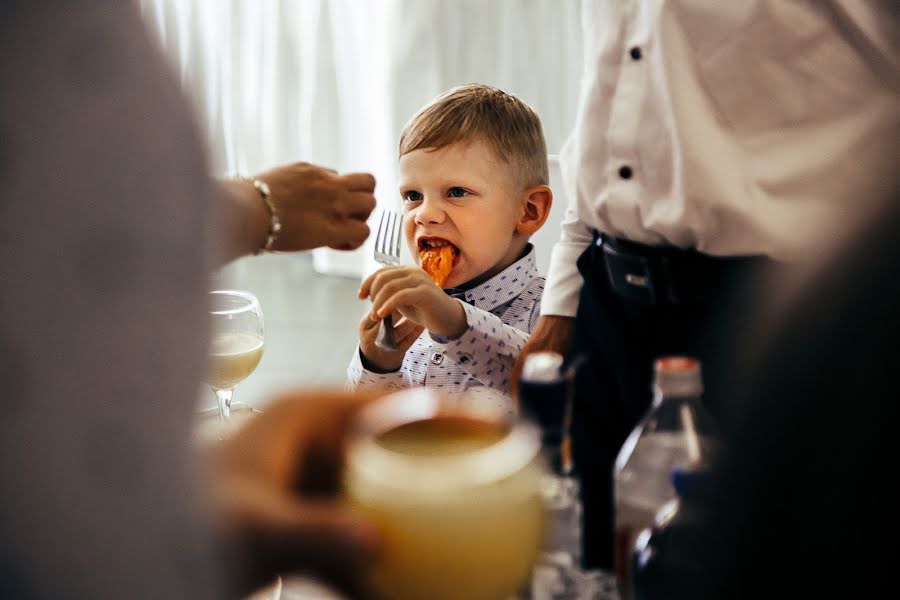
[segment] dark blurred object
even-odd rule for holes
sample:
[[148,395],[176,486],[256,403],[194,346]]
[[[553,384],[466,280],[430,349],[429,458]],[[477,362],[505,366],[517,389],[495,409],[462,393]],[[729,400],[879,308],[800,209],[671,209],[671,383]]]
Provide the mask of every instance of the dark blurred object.
[[570,460],[564,460],[563,444],[565,436],[567,404],[567,380],[562,370],[564,360],[561,354],[554,352],[540,352],[528,356],[523,367],[518,392],[521,411],[535,421],[541,428],[543,451],[550,467],[556,474],[568,473],[571,468]]
[[698,511],[698,505],[709,485],[709,473],[704,469],[683,469],[675,468],[671,477],[677,497],[666,504],[657,514],[653,527],[645,529],[638,534],[630,556],[631,564],[630,597],[636,600],[662,600],[670,597],[670,590],[678,589],[680,584],[679,578],[686,572],[692,577],[702,577],[703,573],[694,571],[691,556],[680,551],[679,545],[683,543],[685,532],[698,525],[701,515]]
[[747,357],[737,406],[726,423],[731,450],[714,471],[709,500],[690,508],[701,512],[704,524],[687,532],[681,546],[692,567],[681,571],[682,589],[668,589],[666,598],[876,598],[894,586],[895,554],[886,548],[898,535],[896,511],[900,501],[894,479],[898,456],[898,390],[894,376],[900,363],[900,234],[900,208],[896,202],[886,213],[814,274],[793,300],[777,311],[757,350]]
[[571,409],[571,384],[578,360],[564,369],[564,357],[557,352],[543,351],[529,355],[524,362],[518,387],[518,395],[521,412],[533,419],[541,427],[542,451],[550,469],[542,480],[541,491],[547,515],[547,524],[541,553],[535,565],[530,589],[523,591],[521,595],[526,598],[573,598],[580,592],[582,573],[579,568],[581,560],[582,509],[579,481],[573,476],[569,436],[569,428]]

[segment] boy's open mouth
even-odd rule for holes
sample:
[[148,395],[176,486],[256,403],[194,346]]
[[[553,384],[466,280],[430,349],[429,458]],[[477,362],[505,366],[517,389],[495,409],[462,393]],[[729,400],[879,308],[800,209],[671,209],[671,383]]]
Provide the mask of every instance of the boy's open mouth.
[[418,240],[419,250],[418,254],[420,266],[439,287],[443,288],[459,258],[459,249],[448,241],[441,238],[423,237]]
[[420,254],[424,250],[430,248],[440,248],[446,246],[450,246],[453,256],[453,265],[455,266],[458,261],[460,253],[460,249],[447,240],[435,237],[421,237],[417,242]]

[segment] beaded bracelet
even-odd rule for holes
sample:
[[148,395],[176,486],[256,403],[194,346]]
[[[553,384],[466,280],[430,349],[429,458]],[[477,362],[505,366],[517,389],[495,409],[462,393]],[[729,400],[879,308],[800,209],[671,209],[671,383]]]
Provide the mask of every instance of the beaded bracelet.
[[252,179],[244,177],[243,179],[250,182],[259,193],[269,213],[270,221],[266,243],[260,248],[256,250],[254,254],[258,255],[264,252],[269,252],[273,251],[275,243],[282,228],[282,223],[276,211],[274,203],[271,197],[270,189],[267,183],[258,179]]

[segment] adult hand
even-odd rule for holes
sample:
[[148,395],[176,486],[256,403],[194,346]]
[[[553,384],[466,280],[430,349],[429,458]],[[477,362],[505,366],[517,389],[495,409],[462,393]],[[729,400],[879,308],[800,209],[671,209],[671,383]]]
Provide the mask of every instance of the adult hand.
[[237,551],[237,563],[232,570],[240,593],[245,594],[271,581],[278,574],[305,572],[321,579],[353,598],[367,596],[362,576],[377,550],[379,539],[373,526],[350,513],[339,498],[344,457],[344,437],[353,414],[370,396],[336,392],[309,392],[289,395],[272,404],[219,446],[211,450],[214,511],[219,532]]
[[574,335],[575,318],[569,317],[546,315],[540,317],[536,326],[518,356],[514,365],[511,377],[513,395],[516,396],[518,391],[518,383],[524,361],[527,355],[533,353],[541,351],[555,351],[565,356],[569,353]]
[[267,183],[276,212],[282,222],[282,229],[274,245],[274,250],[285,251],[306,250],[323,246],[341,250],[358,248],[370,234],[366,221],[375,206],[375,177],[366,173],[355,173],[340,175],[329,169],[302,162],[275,168],[258,174],[255,178]]

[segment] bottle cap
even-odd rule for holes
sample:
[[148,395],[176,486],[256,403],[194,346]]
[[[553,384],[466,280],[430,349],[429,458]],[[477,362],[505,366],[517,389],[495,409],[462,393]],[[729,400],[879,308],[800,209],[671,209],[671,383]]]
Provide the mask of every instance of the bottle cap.
[[522,370],[521,379],[526,382],[541,383],[549,383],[557,381],[561,377],[560,373],[564,360],[562,355],[556,352],[548,351],[542,351],[527,355]]
[[697,359],[685,356],[670,356],[657,359],[654,363],[654,391],[659,392],[666,396],[700,396],[703,391],[700,363]]

